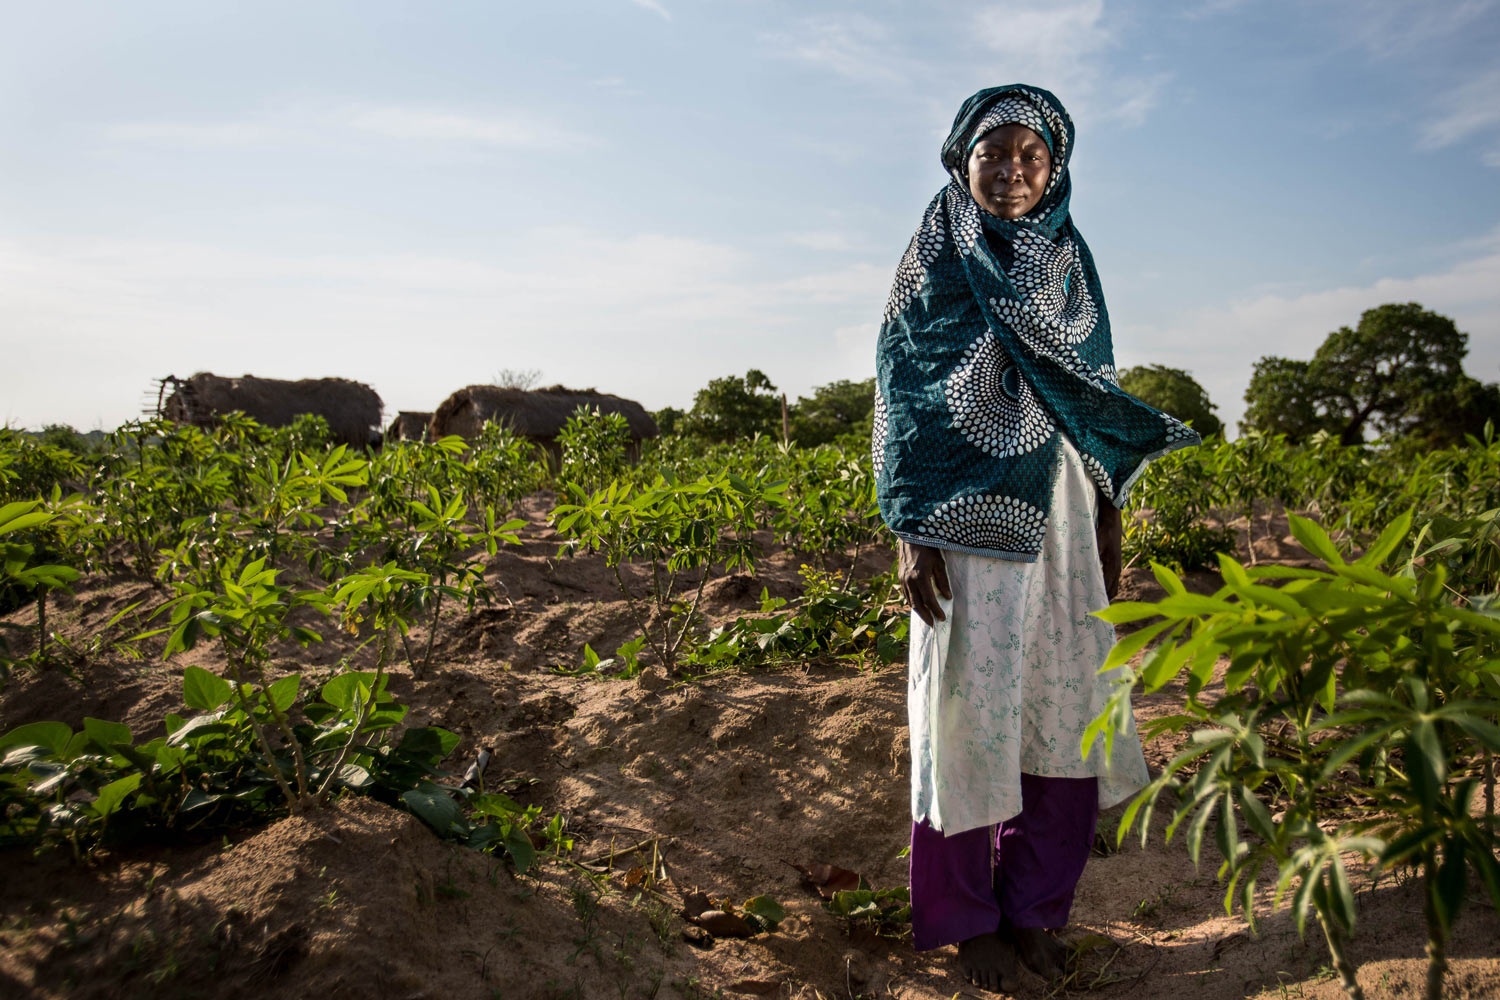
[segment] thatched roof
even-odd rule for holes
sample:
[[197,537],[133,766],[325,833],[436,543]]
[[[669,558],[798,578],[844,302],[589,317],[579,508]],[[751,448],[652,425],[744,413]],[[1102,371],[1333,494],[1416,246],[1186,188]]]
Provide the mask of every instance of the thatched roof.
[[379,395],[367,385],[341,378],[302,379],[296,381],[258,378],[250,375],[230,379],[202,371],[184,380],[169,376],[162,382],[173,390],[160,407],[160,416],[179,422],[208,427],[221,415],[238,409],[267,427],[287,426],[300,414],[315,414],[325,417],[336,441],[362,448],[377,437],[383,406]]
[[647,411],[637,402],[590,389],[580,390],[556,386],[543,389],[527,390],[484,385],[471,385],[450,395],[434,414],[431,425],[434,438],[456,433],[466,437],[476,436],[486,421],[505,423],[517,434],[534,439],[547,440],[555,438],[566,422],[580,406],[596,408],[605,413],[619,413],[627,419],[632,437],[637,440],[657,437],[659,429]]
[[403,440],[420,441],[427,437],[432,416],[432,412],[408,411],[399,411],[387,429],[385,437],[387,441],[398,441]]

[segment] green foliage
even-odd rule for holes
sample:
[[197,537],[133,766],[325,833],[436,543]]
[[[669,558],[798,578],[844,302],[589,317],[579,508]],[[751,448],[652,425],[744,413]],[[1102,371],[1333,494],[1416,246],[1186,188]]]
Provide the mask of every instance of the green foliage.
[[882,889],[872,889],[861,878],[859,888],[836,891],[824,905],[829,911],[851,923],[860,922],[884,936],[901,938],[910,933],[911,910],[909,889],[905,887]]
[[775,387],[761,370],[751,369],[744,377],[728,376],[711,380],[708,386],[696,393],[692,408],[679,423],[679,434],[710,442],[726,442],[750,438],[758,434],[779,438],[781,434],[781,402]]
[[1234,533],[1226,526],[1209,524],[1207,519],[1226,498],[1215,469],[1220,452],[1208,446],[1175,451],[1149,465],[1135,486],[1131,500],[1136,515],[1125,518],[1122,553],[1128,564],[1153,561],[1174,567],[1178,572],[1212,567],[1218,553],[1234,551]]
[[[743,478],[725,472],[680,483],[669,471],[644,488],[619,480],[592,494],[575,482],[562,484],[570,501],[556,507],[551,518],[567,553],[598,552],[605,558],[651,652],[668,671],[675,668],[678,653],[695,622],[703,590],[715,566],[722,565],[726,571],[752,567],[760,549],[754,537],[757,510],[763,505],[784,505],[785,482]],[[650,569],[647,579],[633,585],[621,570],[629,562],[642,562]],[[678,600],[678,582],[696,575],[690,602]]]
[[842,588],[827,575],[804,565],[803,574],[808,586],[787,612],[788,602],[762,591],[760,615],[742,616],[712,630],[704,640],[691,647],[683,658],[683,663],[711,669],[739,666],[761,666],[821,659],[843,660],[858,663],[890,664],[906,658],[909,614],[896,595],[893,576],[881,576],[858,591]]
[[1463,373],[1462,361],[1467,352],[1467,335],[1459,331],[1452,320],[1413,303],[1383,305],[1363,312],[1356,328],[1342,327],[1328,335],[1309,363],[1265,356],[1257,364],[1245,397],[1248,407],[1241,427],[1301,440],[1322,429],[1337,435],[1345,446],[1362,443],[1367,427],[1390,436],[1416,433],[1431,440],[1457,440],[1463,433],[1476,431],[1500,410],[1500,387],[1485,387]]
[[631,438],[627,419],[620,413],[603,413],[597,408],[579,407],[557,435],[562,450],[561,477],[564,481],[577,483],[592,491],[599,489],[622,474],[629,465],[628,454]]
[[[284,815],[289,804],[281,788],[296,766],[286,746],[268,747],[257,735],[277,717],[294,711],[301,697],[299,676],[290,675],[256,689],[190,666],[184,672],[183,703],[199,715],[166,717],[166,735],[139,744],[125,725],[88,718],[78,733],[59,721],[28,724],[0,736],[0,845],[42,847],[67,844],[80,855],[102,843],[187,834],[202,835]],[[456,746],[457,736],[435,727],[396,731],[406,712],[369,673],[346,672],[335,677],[300,705],[304,721],[294,728],[313,782],[397,803],[403,792],[438,774],[437,765]],[[351,755],[346,749],[355,730],[361,730],[359,746]]]
[[1206,391],[1187,371],[1157,364],[1128,368],[1120,372],[1118,380],[1120,388],[1158,409],[1191,424],[1204,438],[1223,433],[1223,424],[1213,412],[1218,407],[1211,402]]
[[[39,560],[36,544],[16,540],[27,534],[33,535],[49,526],[58,517],[55,512],[45,509],[38,500],[0,504],[0,603],[0,609],[15,605],[22,594],[36,599],[39,619],[35,628],[38,638],[37,661],[45,661],[47,650],[46,602],[49,592],[68,589],[80,576],[76,569]],[[9,622],[0,622],[0,681],[4,680],[18,661],[12,657],[4,633],[22,628]]]
[[814,388],[812,396],[798,398],[791,408],[789,421],[792,439],[805,448],[834,442],[840,438],[852,435],[868,442],[871,432],[875,391],[874,378],[856,382],[840,380]]
[[[1268,861],[1277,868],[1277,899],[1289,893],[1298,928],[1315,912],[1346,987],[1355,980],[1344,946],[1357,918],[1344,855],[1359,854],[1384,868],[1416,863],[1425,878],[1430,956],[1440,965],[1448,929],[1465,896],[1465,866],[1472,869],[1500,911],[1500,832],[1494,824],[1492,784],[1487,815],[1475,818],[1470,807],[1481,780],[1473,765],[1500,750],[1500,616],[1490,599],[1454,597],[1443,564],[1420,565],[1398,554],[1409,547],[1410,515],[1393,520],[1356,561],[1349,561],[1315,522],[1293,517],[1295,537],[1324,564],[1322,568],[1246,567],[1221,555],[1222,588],[1212,596],[1191,595],[1171,571],[1155,567],[1167,595],[1157,603],[1118,603],[1098,615],[1115,623],[1156,619],[1120,641],[1104,666],[1124,668],[1128,682],[1085,735],[1084,753],[1101,734],[1107,741],[1127,723],[1129,689],[1137,681],[1148,693],[1182,677],[1187,695],[1183,713],[1147,725],[1142,735],[1192,728],[1192,741],[1133,802],[1121,820],[1121,836],[1136,823],[1146,835],[1152,810],[1165,799],[1174,810],[1167,838],[1183,830],[1195,862],[1207,837],[1222,856],[1226,909],[1238,902],[1252,921],[1256,877]],[[1222,695],[1209,699],[1215,663],[1229,662]],[[1349,794],[1374,806],[1351,818],[1340,803]],[[1137,675],[1123,665],[1155,640]]]

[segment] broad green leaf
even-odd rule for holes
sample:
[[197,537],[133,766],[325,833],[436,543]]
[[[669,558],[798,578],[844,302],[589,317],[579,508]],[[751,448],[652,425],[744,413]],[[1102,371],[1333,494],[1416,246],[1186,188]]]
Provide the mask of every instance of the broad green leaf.
[[417,788],[408,790],[401,795],[402,800],[410,810],[441,836],[450,836],[462,827],[465,821],[462,811],[452,796],[442,789],[428,782],[423,782]]
[[107,753],[113,751],[116,743],[131,744],[132,736],[129,727],[123,724],[86,717],[83,721],[83,731],[98,748]]
[[107,816],[116,811],[123,803],[126,797],[138,788],[144,776],[141,772],[135,772],[107,784],[102,787],[91,805],[94,811],[101,816]]
[[204,669],[196,666],[187,666],[184,671],[183,688],[183,700],[187,707],[203,711],[212,711],[217,709],[231,698],[233,691],[231,682],[219,677]]
[[73,735],[71,728],[64,723],[51,721],[24,724],[9,731],[0,737],[0,752],[19,746],[42,746],[53,754],[62,755]]
[[266,694],[278,711],[285,713],[295,701],[298,693],[301,677],[297,674],[290,674],[272,683],[266,690]]

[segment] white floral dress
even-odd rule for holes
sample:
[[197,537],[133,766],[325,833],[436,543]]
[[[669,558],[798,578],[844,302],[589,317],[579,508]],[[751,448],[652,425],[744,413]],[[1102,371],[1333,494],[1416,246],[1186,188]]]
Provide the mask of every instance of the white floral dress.
[[1116,671],[1098,673],[1114,641],[1113,626],[1089,614],[1108,605],[1094,527],[1095,489],[1074,446],[1063,436],[1043,549],[1037,561],[1028,563],[945,550],[943,554],[953,592],[952,604],[942,601],[948,619],[931,628],[912,614],[908,697],[912,761],[912,815],[949,834],[1000,823],[1022,811],[1021,774],[1073,778],[1098,777],[1100,808],[1115,805],[1149,782],[1148,773],[1134,724],[1115,736],[1112,753],[1106,757],[1103,739],[1096,741],[1087,759],[1080,752],[1085,727],[1102,711],[1112,691]]

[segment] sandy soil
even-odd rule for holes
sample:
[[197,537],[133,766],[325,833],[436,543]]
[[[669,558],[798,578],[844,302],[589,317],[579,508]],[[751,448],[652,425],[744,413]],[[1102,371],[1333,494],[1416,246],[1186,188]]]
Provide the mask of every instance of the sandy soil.
[[[543,524],[545,496],[526,502],[527,543],[496,558],[490,572],[505,596],[498,606],[446,622],[435,673],[419,683],[399,672],[391,686],[419,724],[438,723],[463,737],[450,765],[460,771],[482,746],[494,750],[485,779],[568,819],[577,844],[571,864],[551,861],[518,878],[502,862],[440,841],[412,816],[368,800],[347,799],[324,811],[208,843],[173,843],[115,851],[83,866],[60,854],[0,856],[0,997],[432,998],[733,996],[941,998],[983,995],[954,977],[952,948],[925,953],[829,914],[792,866],[828,862],[857,871],[878,888],[903,884],[908,816],[904,670],[811,665],[672,683],[655,670],[634,681],[561,677],[550,666],[579,663],[585,642],[604,655],[636,631],[605,567],[595,559],[560,560]],[[1342,997],[1315,929],[1301,940],[1285,911],[1264,910],[1258,936],[1225,911],[1211,865],[1195,871],[1180,844],[1162,846],[1159,826],[1148,844],[1094,858],[1082,879],[1067,936],[1083,945],[1083,970],[1065,992],[1114,997]],[[15,677],[0,695],[0,731],[37,719],[119,718],[145,739],[179,703],[181,671],[188,662],[217,667],[211,652],[165,662],[86,654],[74,671]],[[1352,951],[1369,997],[1420,997],[1425,978],[1420,885],[1391,877],[1360,883],[1360,923]],[[1449,996],[1500,997],[1500,922],[1475,888],[1454,933]],[[791,914],[774,935],[692,942],[678,911],[691,890],[735,901],[770,892]],[[159,600],[148,585],[124,577],[94,579],[58,607],[53,622],[80,649],[116,611],[139,599]],[[762,586],[784,597],[798,592],[797,555],[781,551],[764,558],[755,576],[713,580],[706,605],[719,618],[752,608]],[[1285,520],[1262,511],[1256,527],[1257,559],[1293,563],[1307,558],[1286,535]],[[288,649],[278,666],[327,677],[347,652],[334,640],[308,651]],[[1122,598],[1160,594],[1148,570],[1129,570]],[[1137,704],[1139,719],[1172,711],[1176,693],[1166,690]],[[880,572],[891,554],[866,554],[858,571]],[[1016,996],[1058,995],[1034,978]],[[1213,574],[1193,574],[1190,585],[1206,592],[1217,584]],[[1146,748],[1154,765],[1172,751],[1164,743]]]

